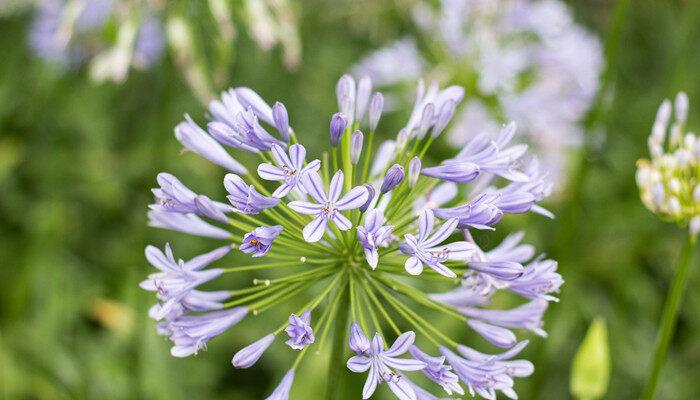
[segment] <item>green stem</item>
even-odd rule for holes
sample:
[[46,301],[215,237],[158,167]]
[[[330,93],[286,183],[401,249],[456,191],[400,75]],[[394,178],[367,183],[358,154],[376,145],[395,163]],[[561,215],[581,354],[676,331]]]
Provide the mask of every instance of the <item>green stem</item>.
[[659,333],[657,337],[655,354],[649,376],[642,397],[644,400],[652,400],[671,340],[673,336],[684,291],[687,284],[688,269],[692,253],[695,246],[695,240],[689,237],[683,248],[677,270],[663,311]]
[[326,399],[339,399],[343,391],[340,389],[341,373],[346,369],[344,368],[345,362],[344,355],[347,344],[346,340],[348,331],[347,327],[349,318],[349,292],[345,291],[342,296],[336,317],[337,317],[334,329],[334,336],[331,356],[329,363],[329,371],[326,389]]

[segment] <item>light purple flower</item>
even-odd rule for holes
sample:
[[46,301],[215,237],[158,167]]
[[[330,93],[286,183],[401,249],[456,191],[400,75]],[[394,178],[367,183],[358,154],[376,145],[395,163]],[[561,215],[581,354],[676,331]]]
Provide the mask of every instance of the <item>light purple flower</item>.
[[375,131],[382,114],[383,109],[384,105],[384,97],[380,92],[376,92],[372,97],[370,104],[368,115],[370,131]]
[[149,225],[153,227],[168,229],[199,236],[220,239],[230,239],[231,235],[229,232],[206,222],[194,214],[186,214],[170,212],[159,210],[150,210],[148,213]]
[[428,378],[442,387],[448,395],[452,395],[453,392],[462,395],[464,394],[464,390],[458,383],[459,378],[451,370],[453,369],[448,365],[444,365],[445,358],[444,356],[438,357],[430,356],[422,351],[414,345],[409,348],[410,354],[416,359],[425,363],[426,367],[421,370]]
[[211,162],[238,174],[246,174],[247,170],[244,166],[232,158],[221,145],[202,129],[187,115],[185,115],[185,121],[177,125],[175,129],[175,135],[178,141],[182,143],[185,148],[207,159]]
[[289,396],[292,384],[293,384],[295,373],[293,369],[290,369],[285,375],[271,395],[264,400],[289,400]]
[[488,355],[477,352],[465,346],[458,346],[458,350],[465,358],[461,357],[444,347],[439,349],[462,382],[467,386],[471,395],[478,394],[485,399],[496,400],[496,391],[500,391],[506,396],[512,399],[518,399],[517,395],[513,389],[514,382],[513,378],[529,376],[533,371],[532,364],[525,360],[509,360],[520,352],[527,345],[527,341],[523,341],[509,350],[498,355]]
[[[148,316],[158,321],[162,317],[167,320],[172,320],[183,314],[187,311],[203,312],[208,311],[219,310],[224,308],[223,302],[227,300],[231,297],[231,292],[227,290],[217,291],[201,291],[192,289],[181,300],[172,307],[166,303],[158,303],[152,306],[149,310]],[[169,310],[164,308],[166,307],[170,307]]]
[[[451,102],[456,105],[461,102],[464,95],[464,88],[457,86],[451,86],[444,89],[440,90],[438,85],[434,83],[426,90],[424,83],[421,81],[418,86],[416,98],[411,115],[405,128],[412,138],[419,132],[415,129],[421,127],[426,107],[441,111],[447,102]],[[427,129],[435,124],[438,120],[438,116],[432,111],[429,121],[424,121],[425,126],[423,128]]]
[[162,25],[158,19],[150,15],[141,25],[134,46],[133,59],[133,63],[137,68],[147,69],[154,65],[161,57],[165,46],[165,39]]
[[272,193],[272,197],[281,198],[287,195],[292,189],[297,188],[302,189],[300,182],[301,177],[309,171],[318,171],[320,164],[320,160],[313,160],[304,167],[306,152],[305,147],[299,144],[294,144],[289,147],[289,156],[285,153],[283,148],[273,143],[271,151],[277,166],[267,163],[263,163],[258,166],[258,174],[262,179],[276,181],[283,181],[283,184]]
[[380,188],[381,193],[386,193],[392,190],[397,186],[404,180],[405,176],[404,168],[401,165],[395,164],[388,169]]
[[458,226],[463,228],[468,227],[479,229],[493,230],[492,226],[498,223],[503,218],[503,211],[498,208],[497,203],[500,197],[496,194],[482,193],[465,205],[449,208],[439,208],[434,210],[435,216],[442,219],[457,218],[459,222]]
[[444,130],[447,125],[452,118],[455,112],[456,102],[452,100],[449,100],[444,103],[442,107],[439,111],[436,122],[431,132],[431,136],[434,138],[438,137]]
[[412,234],[404,235],[406,242],[399,247],[404,254],[411,256],[405,263],[405,270],[412,275],[418,275],[422,273],[424,264],[444,276],[454,278],[457,274],[441,263],[447,260],[466,260],[475,250],[475,245],[462,241],[441,245],[454,231],[458,223],[457,219],[450,219],[433,232],[435,220],[432,210],[424,209],[421,213],[418,220],[418,238]]
[[294,201],[287,204],[290,208],[302,214],[311,215],[316,217],[303,228],[303,237],[308,242],[315,242],[320,240],[323,235],[330,219],[342,232],[352,228],[352,223],[340,212],[357,208],[365,204],[369,195],[367,189],[363,186],[359,186],[352,189],[341,198],[341,194],[344,181],[343,171],[338,171],[331,180],[327,195],[320,176],[314,171],[310,171],[301,178],[307,193],[317,202]]
[[364,250],[365,258],[372,269],[376,269],[378,261],[378,255],[377,248],[386,245],[391,241],[392,235],[393,227],[389,225],[384,225],[386,221],[381,210],[374,209],[365,214],[364,226],[357,226],[357,237]]
[[[219,140],[227,138],[233,143],[224,143],[246,150],[245,146],[251,147],[263,151],[270,151],[272,144],[284,145],[284,143],[276,139],[262,127],[258,120],[258,116],[251,108],[245,111],[238,113],[235,118],[235,123],[233,127],[215,122],[210,123],[208,127],[211,133]],[[235,146],[237,142],[240,146]]]
[[254,365],[267,349],[273,342],[275,338],[274,334],[270,333],[257,341],[238,351],[232,358],[232,365],[236,368],[248,368]]
[[500,189],[493,192],[499,196],[495,204],[498,208],[504,212],[514,214],[532,211],[550,218],[554,218],[554,215],[549,211],[535,204],[551,194],[552,188],[552,183],[547,179],[547,175],[539,172],[539,167],[536,159],[532,159],[527,165],[524,173],[527,178],[527,181],[515,181]]
[[536,299],[538,298],[549,301],[559,301],[549,293],[558,291],[560,287],[564,282],[560,274],[556,272],[557,266],[557,262],[549,259],[537,259],[525,266],[522,276],[510,283],[508,289],[527,298]]
[[421,166],[422,164],[420,158],[414,156],[409,163],[408,172],[408,183],[409,187],[413,188],[417,182],[421,171]]
[[368,105],[370,101],[371,92],[372,88],[372,80],[367,76],[363,76],[359,81],[357,87],[356,102],[355,119],[359,122],[361,122],[367,110]]
[[348,124],[348,119],[344,114],[339,112],[334,114],[331,119],[330,126],[330,142],[332,147],[337,147]]
[[[363,390],[363,400],[371,397],[379,383],[386,382],[391,390],[399,399],[416,399],[415,393],[411,385],[403,377],[392,370],[392,368],[404,371],[414,371],[421,370],[427,366],[424,362],[413,359],[397,358],[411,347],[415,339],[415,335],[411,330],[400,335],[388,350],[384,350],[384,342],[380,334],[376,333],[367,350],[352,357],[347,362],[347,367],[352,371],[358,373],[369,371]],[[368,341],[361,329],[356,328],[355,334],[350,336],[350,349],[363,348]],[[359,339],[359,343],[352,342]]]
[[256,117],[261,119],[270,125],[275,126],[272,109],[254,90],[246,87],[239,87],[233,90],[238,101],[244,109],[250,109],[254,113]]
[[456,183],[467,183],[472,181],[478,177],[480,173],[480,169],[478,165],[471,162],[461,162],[457,163],[450,163],[433,167],[423,168],[421,172],[422,175]]
[[363,143],[363,133],[358,130],[353,132],[351,139],[351,146],[350,157],[352,165],[357,165],[362,151]]
[[308,345],[314,343],[315,339],[314,333],[310,325],[311,321],[311,313],[309,309],[300,316],[293,314],[290,315],[289,320],[289,324],[285,329],[285,331],[291,338],[284,343],[288,344],[293,349],[298,350],[302,349]]
[[516,123],[510,123],[502,128],[495,140],[491,140],[486,132],[478,135],[468,142],[455,158],[444,161],[444,165],[463,165],[476,164],[482,173],[491,173],[503,177],[512,181],[524,182],[528,182],[528,176],[522,172],[518,170],[519,165],[516,161],[527,152],[527,145],[521,144],[507,147],[514,135],[516,130]]
[[224,185],[229,194],[228,198],[235,210],[243,214],[257,214],[266,209],[277,205],[280,200],[276,198],[264,196],[258,193],[253,185],[247,185],[244,180],[237,175],[233,174],[227,174],[224,179]]
[[158,299],[163,302],[155,319],[162,319],[196,287],[217,277],[224,271],[220,269],[211,269],[202,271],[202,268],[226,255],[230,251],[231,246],[223,246],[212,251],[194,258],[187,262],[175,259],[170,245],[166,244],[164,253],[159,249],[153,246],[146,246],[145,253],[147,260],[161,272],[149,274],[148,279],[141,282],[140,286],[145,290],[157,292]]
[[198,195],[192,191],[174,176],[167,173],[159,173],[157,178],[160,188],[154,188],[152,191],[156,199],[156,204],[149,206],[151,209],[179,213],[198,213],[218,220],[222,222],[228,222],[225,213],[233,211],[230,205],[213,201],[203,195]]
[[507,310],[489,309],[484,309],[473,307],[468,307],[460,308],[460,312],[466,316],[472,318],[477,319],[489,324],[511,329],[527,329],[540,336],[544,337],[548,336],[542,328],[542,317],[548,305],[547,301],[540,299],[534,299],[529,302],[515,308]]
[[170,339],[175,343],[171,350],[171,354],[176,357],[186,357],[193,354],[197,354],[198,350],[205,347],[207,342],[225,331],[242,320],[247,315],[248,309],[245,307],[237,307],[231,309],[211,312],[199,315],[183,315],[165,323],[161,329],[169,332]]
[[242,252],[248,254],[253,253],[253,257],[261,257],[267,254],[271,247],[274,240],[283,230],[282,226],[277,225],[275,226],[264,226],[255,228],[252,232],[250,232],[245,235],[239,248]]
[[289,119],[288,114],[286,108],[282,102],[276,102],[272,108],[272,113],[276,128],[280,136],[285,142],[289,142],[291,129],[289,125]]

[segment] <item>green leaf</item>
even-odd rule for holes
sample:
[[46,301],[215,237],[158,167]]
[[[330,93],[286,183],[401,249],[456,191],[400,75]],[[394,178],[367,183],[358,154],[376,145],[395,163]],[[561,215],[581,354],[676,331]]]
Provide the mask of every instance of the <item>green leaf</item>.
[[592,323],[573,360],[570,384],[570,391],[575,398],[586,400],[599,399],[603,397],[606,393],[610,377],[610,361],[607,330],[605,321],[602,317],[598,317]]

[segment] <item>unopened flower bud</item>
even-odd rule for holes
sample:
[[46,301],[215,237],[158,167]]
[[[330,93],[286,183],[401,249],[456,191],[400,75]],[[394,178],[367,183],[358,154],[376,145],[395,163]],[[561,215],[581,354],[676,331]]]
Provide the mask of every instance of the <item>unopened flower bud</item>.
[[380,189],[381,192],[384,193],[391,191],[403,181],[405,176],[404,169],[400,164],[395,164],[389,168],[385,176]]
[[353,132],[351,139],[351,144],[350,155],[352,165],[357,165],[362,151],[363,141],[363,133],[358,130]]
[[332,117],[330,124],[330,141],[332,147],[337,147],[340,141],[348,123],[347,118],[341,113],[335,113]]
[[275,126],[279,133],[281,138],[286,142],[289,142],[290,136],[290,132],[288,115],[285,105],[277,101],[272,108],[272,113],[275,124]]
[[683,92],[679,92],[675,99],[674,105],[676,117],[676,121],[680,123],[681,125],[684,124],[687,118],[689,101],[687,95]]
[[271,333],[265,336],[259,340],[247,346],[236,353],[232,359],[232,365],[236,368],[248,368],[254,365],[272,343],[274,341],[275,335]]
[[435,107],[433,103],[429,103],[424,107],[418,131],[416,135],[417,139],[423,139],[428,130],[432,124],[435,112]]
[[414,157],[409,163],[408,172],[408,183],[409,187],[413,188],[417,181],[419,177],[421,169],[421,161],[418,157]]
[[454,114],[455,110],[455,102],[449,99],[443,106],[440,111],[437,121],[431,132],[431,136],[434,138],[438,137],[444,130],[447,125],[452,118]]
[[370,99],[372,87],[372,80],[367,76],[365,76],[360,79],[358,84],[355,105],[355,119],[360,122],[364,116],[368,106]]
[[408,142],[408,131],[404,128],[402,128],[398,133],[397,135],[396,144],[397,149],[404,149],[406,145]]
[[384,100],[383,96],[380,92],[376,92],[372,97],[369,108],[368,119],[369,117],[369,126],[371,131],[375,131],[381,116],[384,104]]
[[354,113],[355,103],[356,87],[354,79],[351,76],[346,74],[340,78],[336,86],[336,93],[339,109],[349,120],[353,120],[352,116]]

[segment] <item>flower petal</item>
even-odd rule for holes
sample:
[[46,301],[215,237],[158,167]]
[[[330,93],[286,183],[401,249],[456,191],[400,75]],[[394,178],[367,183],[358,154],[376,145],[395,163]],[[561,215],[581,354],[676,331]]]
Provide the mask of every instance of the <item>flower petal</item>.
[[419,275],[422,273],[423,269],[423,265],[421,261],[416,257],[411,257],[406,260],[405,265],[405,269],[409,274],[414,275]]
[[446,222],[436,230],[434,234],[430,236],[430,238],[422,243],[422,247],[428,247],[435,246],[441,243],[451,235],[454,231],[457,226],[459,221],[456,217]]
[[399,336],[388,350],[382,354],[388,357],[395,357],[405,353],[414,342],[415,340],[415,333],[412,331],[407,331]]
[[410,384],[406,379],[399,378],[397,381],[389,381],[388,385],[391,390],[396,396],[400,400],[416,400],[417,398],[416,394],[413,388]]
[[322,212],[323,207],[322,205],[305,201],[293,201],[288,204],[288,207],[297,212],[302,214],[309,215],[316,215]]
[[364,186],[357,186],[344,195],[342,198],[335,203],[335,207],[340,210],[349,210],[358,208],[364,204],[367,200],[369,198],[369,194],[367,190]]
[[352,371],[358,373],[366,371],[370,368],[371,364],[371,358],[363,356],[354,356],[350,358],[347,362],[347,367]]
[[308,242],[316,242],[320,240],[325,232],[327,224],[327,219],[325,215],[318,215],[315,219],[305,226],[303,230],[303,235],[304,239]]
[[300,144],[292,144],[289,149],[289,157],[291,162],[291,166],[292,166],[298,170],[300,170],[303,168],[303,164],[306,156],[306,150],[304,146]]
[[310,171],[302,177],[302,182],[304,187],[311,196],[319,203],[325,203],[328,201],[326,195],[325,190],[322,179],[316,171]]
[[329,187],[328,198],[331,202],[335,202],[339,199],[341,194],[344,181],[344,176],[342,171],[337,171],[332,178]]
[[424,209],[421,213],[418,220],[419,234],[419,241],[421,242],[425,241],[430,233],[432,232],[434,224],[434,215],[432,210],[428,209]]
[[277,181],[285,179],[285,175],[283,171],[279,168],[268,163],[263,163],[258,166],[257,170],[258,174],[262,179],[269,180]]
[[342,231],[346,231],[352,228],[352,222],[347,218],[343,215],[339,213],[337,213],[331,217],[334,224],[338,227],[338,229]]

